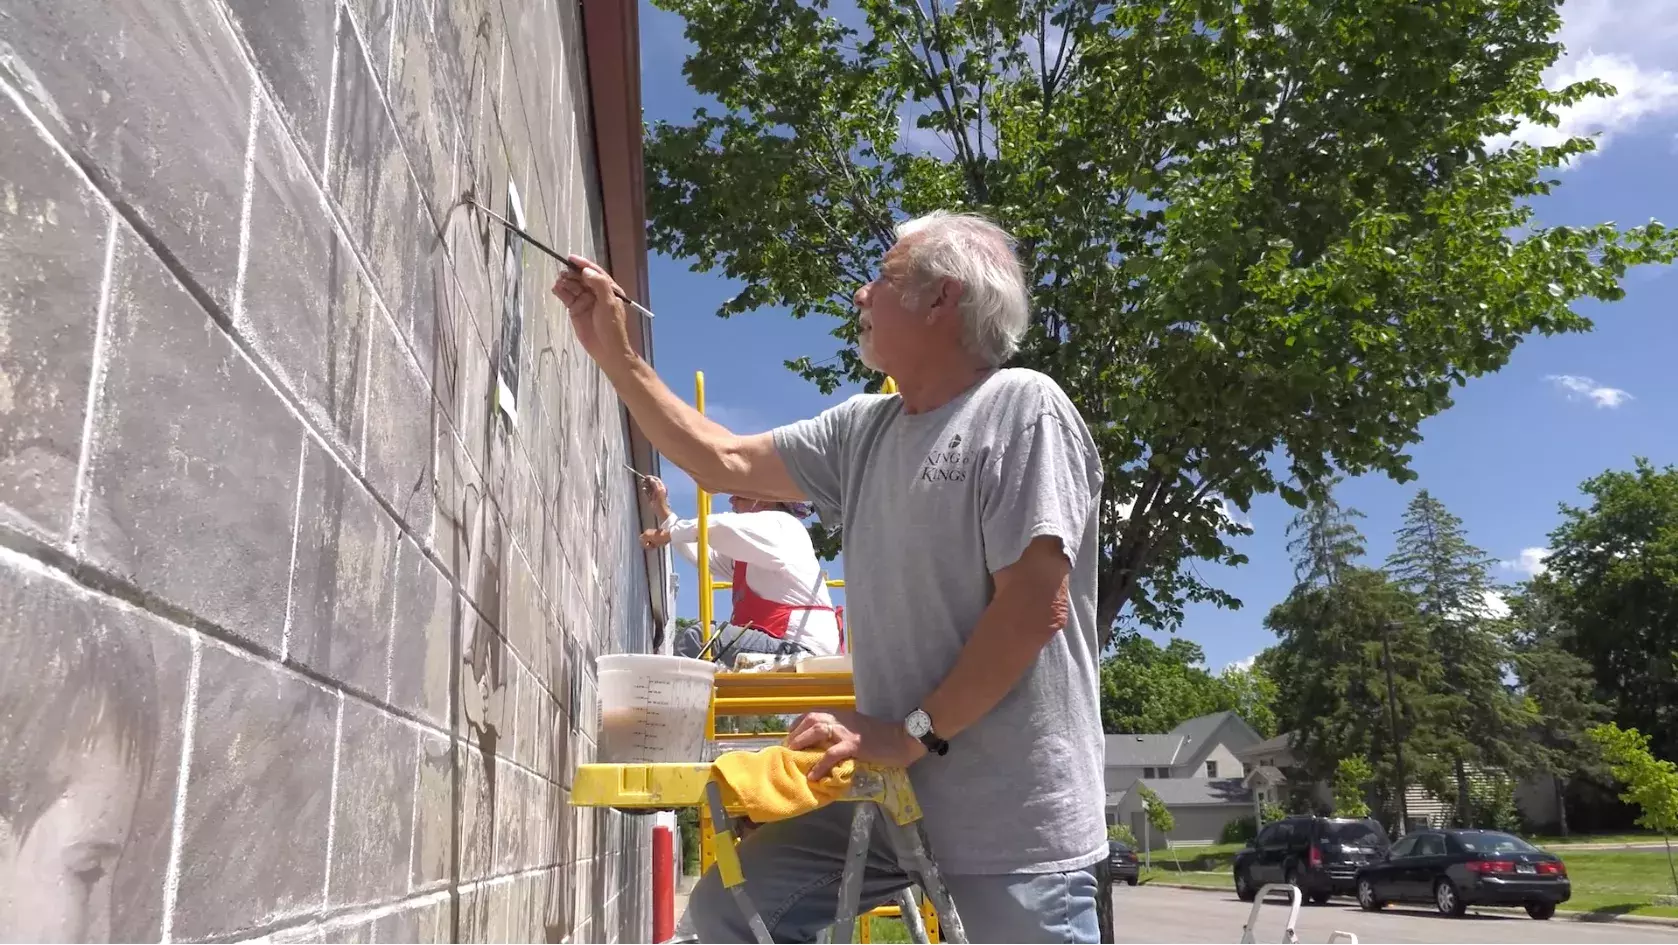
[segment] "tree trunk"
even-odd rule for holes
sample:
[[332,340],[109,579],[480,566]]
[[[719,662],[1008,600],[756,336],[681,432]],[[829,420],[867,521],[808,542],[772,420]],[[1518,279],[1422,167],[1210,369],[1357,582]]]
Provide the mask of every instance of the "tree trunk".
[[1465,762],[1459,758],[1455,762],[1455,772],[1457,787],[1457,807],[1455,819],[1458,827],[1467,827],[1474,826],[1469,822],[1470,818],[1469,783]]
[[1558,827],[1561,837],[1569,837],[1569,830],[1566,806],[1566,794],[1563,779],[1559,776],[1553,775],[1553,782],[1558,808]]
[[1099,644],[1098,653],[1105,652],[1116,631],[1116,621],[1129,597],[1134,579],[1122,569],[1116,566],[1103,567],[1099,575],[1096,625],[1099,629]]
[[1673,855],[1670,835],[1665,831],[1663,831],[1663,839],[1668,860],[1669,868],[1673,881],[1674,889],[1674,893],[1678,895],[1678,865],[1675,865]]

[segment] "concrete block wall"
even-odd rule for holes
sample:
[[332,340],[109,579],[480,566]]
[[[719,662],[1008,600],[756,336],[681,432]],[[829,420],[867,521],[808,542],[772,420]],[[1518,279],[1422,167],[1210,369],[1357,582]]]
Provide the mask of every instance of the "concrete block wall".
[[[24,0],[0,6],[0,941],[642,941],[650,934],[648,821],[569,807],[571,772],[594,756],[597,655],[650,648],[653,621],[621,405],[576,343],[551,293],[555,266],[531,250],[510,286],[502,231],[455,201],[467,187],[501,213],[515,187],[530,229],[557,246],[603,257],[605,224],[592,147],[583,33],[577,0]],[[497,408],[496,376],[504,360],[517,364],[515,423]],[[506,299],[518,307],[517,345],[507,330]]]

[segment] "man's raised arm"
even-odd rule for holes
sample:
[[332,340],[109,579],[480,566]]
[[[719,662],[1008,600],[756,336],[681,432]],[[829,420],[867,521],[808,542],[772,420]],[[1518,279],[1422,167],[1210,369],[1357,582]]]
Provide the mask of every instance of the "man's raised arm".
[[708,419],[670,390],[630,344],[626,327],[626,308],[613,291],[613,282],[598,266],[582,256],[569,257],[582,271],[565,268],[552,290],[568,308],[572,326],[585,350],[601,368],[653,447],[694,479],[701,488],[711,492],[730,492],[777,500],[800,500],[804,497],[776,450],[770,433],[740,436]]

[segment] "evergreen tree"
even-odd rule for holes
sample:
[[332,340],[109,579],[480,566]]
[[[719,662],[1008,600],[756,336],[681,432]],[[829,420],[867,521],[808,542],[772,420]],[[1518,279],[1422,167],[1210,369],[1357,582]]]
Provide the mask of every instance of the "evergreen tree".
[[1451,760],[1456,783],[1456,816],[1461,824],[1471,811],[1470,766],[1481,766],[1519,773],[1531,765],[1524,741],[1537,716],[1504,682],[1514,669],[1508,623],[1499,612],[1489,573],[1491,559],[1468,541],[1461,521],[1425,490],[1421,490],[1407,507],[1387,569],[1392,581],[1415,597],[1422,623],[1443,666],[1442,684],[1436,694],[1446,712],[1447,723],[1440,733],[1440,746]]
[[1287,528],[1287,548],[1295,563],[1296,584],[1307,585],[1320,583],[1333,584],[1366,553],[1365,542],[1354,521],[1365,516],[1355,508],[1341,506],[1333,497],[1333,490],[1343,479],[1335,475],[1323,485],[1319,495],[1312,498],[1303,510],[1297,513]]
[[[1445,671],[1423,623],[1417,618],[1418,606],[1413,595],[1388,581],[1383,572],[1351,567],[1334,585],[1299,586],[1267,615],[1266,624],[1280,640],[1260,661],[1276,680],[1278,711],[1286,728],[1296,733],[1293,747],[1309,780],[1332,781],[1343,758],[1365,758],[1373,773],[1369,792],[1385,823],[1394,823],[1403,786],[1417,783],[1437,792],[1449,789],[1449,769],[1442,762],[1448,737],[1448,704],[1438,696]],[[1388,709],[1385,637],[1390,648],[1398,709],[1397,740],[1403,751],[1405,778],[1398,777],[1393,725]]]

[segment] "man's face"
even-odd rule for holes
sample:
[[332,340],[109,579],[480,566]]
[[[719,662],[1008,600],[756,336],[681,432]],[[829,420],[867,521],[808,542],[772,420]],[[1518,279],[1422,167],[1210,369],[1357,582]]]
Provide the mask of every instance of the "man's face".
[[731,512],[740,513],[746,513],[758,511],[774,507],[773,503],[769,503],[758,500],[737,495],[731,495],[729,500]]
[[64,792],[46,808],[28,831],[16,830],[0,819],[0,929],[5,929],[8,940],[42,942],[102,942],[110,939],[112,875],[129,833],[138,791],[139,772],[125,761],[113,740],[104,739],[85,751],[60,762],[50,776],[65,783]]
[[860,313],[859,351],[862,362],[872,370],[893,374],[907,357],[920,346],[928,321],[928,311],[916,294],[909,275],[909,261],[902,242],[898,242],[883,258],[879,273],[874,280],[857,291],[855,301]]

